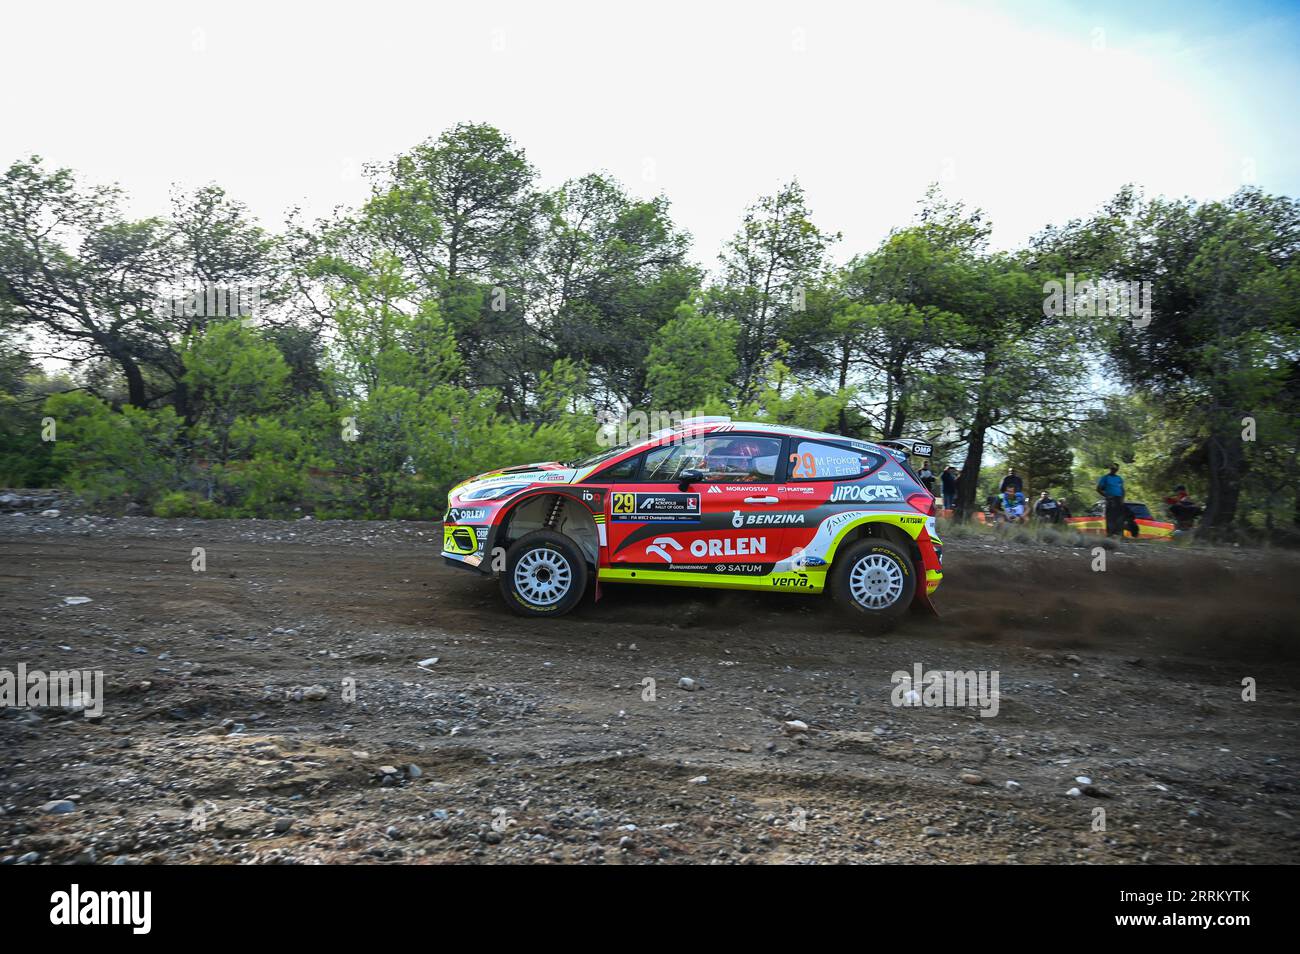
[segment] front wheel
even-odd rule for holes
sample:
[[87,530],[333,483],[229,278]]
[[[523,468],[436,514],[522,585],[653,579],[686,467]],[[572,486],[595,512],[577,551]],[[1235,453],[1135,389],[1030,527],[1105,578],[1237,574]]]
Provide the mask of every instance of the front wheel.
[[589,574],[587,563],[575,542],[562,534],[547,530],[537,530],[524,535],[508,549],[504,571],[500,577],[500,587],[507,606],[515,613],[526,616],[560,616],[572,610],[581,599],[586,590]]
[[873,538],[858,542],[834,557],[832,575],[832,594],[839,604],[852,614],[882,621],[895,620],[908,609],[916,591],[915,570],[907,554],[898,546],[885,540]]

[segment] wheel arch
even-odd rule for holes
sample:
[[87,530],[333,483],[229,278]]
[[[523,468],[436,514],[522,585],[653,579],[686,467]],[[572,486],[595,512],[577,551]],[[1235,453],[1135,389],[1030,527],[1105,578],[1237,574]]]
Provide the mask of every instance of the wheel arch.
[[492,546],[508,549],[513,542],[532,530],[541,529],[554,530],[573,540],[583,554],[593,571],[598,567],[602,537],[595,514],[577,493],[547,488],[523,495],[508,506],[502,513],[492,540]]
[[924,567],[921,553],[915,537],[888,516],[883,514],[879,516],[866,516],[852,524],[838,536],[829,549],[826,559],[829,565],[834,565],[836,555],[840,550],[861,540],[876,538],[888,540],[901,547],[910,556],[915,571],[924,574]]

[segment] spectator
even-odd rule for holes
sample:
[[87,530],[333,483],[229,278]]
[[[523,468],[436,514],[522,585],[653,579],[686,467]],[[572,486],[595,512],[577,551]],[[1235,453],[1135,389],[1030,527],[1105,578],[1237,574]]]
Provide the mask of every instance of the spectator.
[[1118,463],[1111,463],[1108,469],[1108,473],[1099,478],[1096,488],[1105,501],[1106,536],[1122,536],[1128,516],[1124,501],[1125,488],[1123,479],[1118,473],[1119,467]]
[[1035,518],[1045,522],[1058,523],[1062,520],[1062,509],[1058,502],[1049,496],[1048,492],[1043,491],[1034,507]]
[[1026,503],[1024,494],[1018,491],[1005,491],[1000,495],[1002,499],[1002,508],[1008,522],[1023,523]]
[[935,476],[930,467],[928,460],[923,463],[921,470],[918,472],[918,476],[922,483],[933,497],[934,493],[933,483],[934,485]]
[[1024,491],[1023,482],[1021,477],[1015,473],[1014,468],[1009,468],[999,488],[999,493],[1005,493],[1009,492],[1020,493]]
[[943,497],[943,506],[945,510],[955,509],[958,481],[958,473],[955,467],[948,465],[940,475],[941,488]]
[[1174,495],[1165,498],[1169,513],[1174,519],[1177,529],[1181,530],[1192,529],[1195,519],[1203,513],[1203,509],[1195,503],[1188,493],[1184,485],[1179,485],[1174,488]]

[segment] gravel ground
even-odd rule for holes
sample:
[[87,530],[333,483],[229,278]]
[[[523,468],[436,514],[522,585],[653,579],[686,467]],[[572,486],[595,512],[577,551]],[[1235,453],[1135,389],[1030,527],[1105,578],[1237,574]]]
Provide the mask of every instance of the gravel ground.
[[[56,708],[0,709],[0,857],[7,863],[282,863],[458,862],[725,863],[932,862],[965,863],[1295,863],[1298,859],[1297,720],[1300,708],[1295,554],[1125,543],[1095,572],[1091,550],[1019,543],[978,535],[949,541],[938,618],[911,617],[889,634],[866,634],[818,597],[612,586],[564,620],[521,621],[504,610],[493,581],[441,565],[438,523],[171,520],[70,516],[0,515],[0,670],[102,670],[106,697],[100,718]],[[893,672],[922,669],[997,671],[998,714],[981,718],[979,707],[895,707]],[[1245,678],[1256,680],[1256,701],[1242,700]],[[204,548],[205,570],[194,570],[194,547]]]

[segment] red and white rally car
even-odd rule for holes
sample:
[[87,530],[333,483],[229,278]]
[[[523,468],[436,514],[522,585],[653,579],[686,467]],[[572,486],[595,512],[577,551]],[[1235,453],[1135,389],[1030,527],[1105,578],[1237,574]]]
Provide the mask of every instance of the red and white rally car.
[[574,608],[591,583],[628,583],[772,590],[812,594],[829,590],[844,606],[871,617],[893,618],[916,602],[925,608],[942,578],[942,549],[935,525],[935,501],[908,464],[909,451],[929,457],[929,449],[918,442],[873,443],[792,427],[731,421],[727,418],[694,418],[637,443],[623,445],[572,463],[540,463],[482,474],[451,488],[445,517],[443,555],[449,563],[497,576],[507,605],[521,615],[558,616]]

